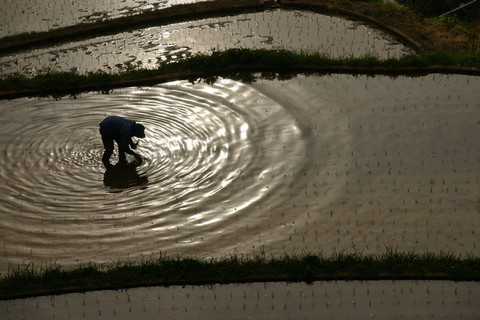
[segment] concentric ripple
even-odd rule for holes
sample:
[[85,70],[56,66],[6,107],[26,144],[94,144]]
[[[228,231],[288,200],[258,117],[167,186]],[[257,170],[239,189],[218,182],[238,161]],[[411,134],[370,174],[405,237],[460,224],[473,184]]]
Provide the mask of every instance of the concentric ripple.
[[[328,254],[340,250],[355,250],[375,254],[389,247],[404,251],[468,253],[479,254],[477,236],[480,226],[478,200],[480,169],[478,77],[433,75],[416,78],[397,78],[331,75],[316,77],[299,76],[290,80],[261,80],[249,85],[223,79],[213,85],[176,82],[150,88],[118,90],[108,95],[92,94],[58,101],[46,99],[17,99],[0,103],[0,260],[0,273],[21,264],[55,263],[67,267],[80,263],[104,263],[155,257],[159,254],[208,257],[266,254],[296,254],[321,251]],[[112,113],[134,119],[146,126],[147,137],[139,141],[138,151],[145,159],[140,166],[118,166],[106,172],[100,160],[103,150],[97,124]],[[110,159],[116,164],[117,154]]]
[[[8,195],[0,205],[0,211],[11,213],[1,222],[7,231],[2,240],[7,243],[15,241],[16,255],[24,259],[56,257],[64,264],[72,263],[76,259],[97,261],[103,250],[108,251],[108,258],[152,251],[152,243],[198,243],[208,230],[221,230],[217,236],[228,237],[228,225],[243,218],[243,212],[271,192],[288,182],[283,173],[301,170],[303,160],[291,161],[295,154],[304,154],[305,145],[299,138],[302,133],[293,116],[279,104],[249,86],[228,80],[224,80],[212,85],[177,82],[146,89],[130,89],[105,96],[92,94],[79,99],[53,100],[23,100],[1,111],[4,122],[1,151],[3,162],[1,193]],[[116,165],[113,170],[105,172],[100,160],[103,150],[97,125],[105,116],[113,114],[136,120],[146,126],[146,138],[139,141],[138,151],[145,159],[139,167]],[[118,156],[114,154],[111,159],[114,164]],[[159,244],[158,251],[168,248]],[[215,235],[206,236],[214,241]],[[284,161],[277,155],[285,155]]]

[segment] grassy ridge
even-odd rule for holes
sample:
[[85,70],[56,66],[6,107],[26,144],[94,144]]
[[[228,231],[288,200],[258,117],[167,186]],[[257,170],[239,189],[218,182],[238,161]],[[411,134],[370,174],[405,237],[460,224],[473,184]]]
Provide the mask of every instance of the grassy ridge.
[[[478,53],[480,48],[479,26],[474,24],[466,25],[457,20],[447,19],[440,19],[429,16],[425,16],[422,12],[415,10],[416,7],[401,6],[379,0],[282,0],[282,8],[301,8],[318,12],[324,11],[347,16],[377,25],[379,28],[399,37],[399,39],[404,41],[417,50],[422,51],[428,51],[468,49]],[[441,2],[443,1],[429,0],[429,2]],[[414,1],[417,3],[422,3],[426,1]]]
[[260,256],[245,259],[234,256],[222,259],[178,258],[161,257],[157,260],[145,261],[137,263],[114,264],[108,267],[99,267],[92,265],[82,266],[72,270],[63,270],[58,266],[53,266],[40,271],[32,265],[14,270],[0,279],[0,300],[33,296],[106,289],[116,289],[155,285],[174,285],[232,283],[240,283],[264,281],[298,281],[311,282],[317,280],[382,280],[386,279],[399,280],[411,279],[420,280],[429,280],[436,279],[462,281],[480,281],[480,258],[468,256],[464,258],[450,254],[430,254],[401,253],[388,249],[383,255],[362,255],[358,253],[345,254],[341,253],[326,257],[319,255],[307,254],[303,256],[288,256],[268,259]]
[[[461,5],[471,1],[459,0],[446,0],[442,1],[434,0],[424,0],[420,1],[410,0],[399,0],[398,2],[406,5],[425,16],[436,17],[440,15],[455,9]],[[463,10],[458,10],[451,14],[454,17],[462,21],[469,22],[479,18],[480,16],[480,3],[477,2],[468,6]]]
[[281,50],[266,50],[232,49],[221,52],[215,52],[210,55],[198,55],[172,63],[164,64],[153,70],[139,69],[127,71],[117,74],[109,74],[102,72],[91,73],[84,75],[68,72],[48,72],[31,78],[21,75],[8,76],[0,80],[0,98],[10,98],[22,96],[49,96],[60,97],[64,95],[75,95],[89,90],[107,91],[113,88],[119,87],[159,83],[179,79],[187,79],[208,78],[218,76],[224,76],[245,81],[254,81],[253,73],[261,72],[265,78],[274,76],[285,78],[301,73],[351,73],[405,75],[416,75],[423,73],[436,72],[480,74],[480,55],[466,51],[458,52],[427,52],[409,55],[396,59],[392,58],[383,60],[372,56],[367,56],[359,58],[330,58],[322,54],[310,53],[299,53]]

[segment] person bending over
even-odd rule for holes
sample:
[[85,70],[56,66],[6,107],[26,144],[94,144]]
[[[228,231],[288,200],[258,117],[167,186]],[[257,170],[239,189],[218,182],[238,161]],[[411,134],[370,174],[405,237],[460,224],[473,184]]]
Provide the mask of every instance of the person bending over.
[[117,116],[109,116],[102,121],[99,125],[103,144],[105,149],[102,157],[102,161],[105,166],[110,166],[110,158],[114,149],[114,141],[117,143],[119,151],[119,160],[125,162],[127,153],[135,157],[138,162],[142,161],[141,156],[130,149],[131,148],[136,149],[137,145],[130,139],[134,136],[140,138],[145,138],[145,128],[143,125],[139,124],[132,120],[130,120]]

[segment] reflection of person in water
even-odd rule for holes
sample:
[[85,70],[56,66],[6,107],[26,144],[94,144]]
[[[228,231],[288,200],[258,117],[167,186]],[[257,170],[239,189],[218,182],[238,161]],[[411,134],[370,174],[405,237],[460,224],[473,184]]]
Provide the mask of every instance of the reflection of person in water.
[[109,159],[113,152],[114,148],[114,141],[117,143],[119,151],[119,158],[120,162],[126,162],[126,154],[129,154],[135,157],[137,163],[141,163],[142,159],[141,156],[130,149],[130,147],[135,150],[137,146],[131,139],[133,136],[141,138],[145,138],[145,127],[131,120],[116,116],[109,116],[100,123],[100,131],[105,151],[102,157],[102,161],[106,167],[111,166]]
[[103,181],[106,187],[110,187],[116,189],[124,189],[135,186],[139,186],[144,185],[148,183],[148,177],[139,175],[136,169],[139,163],[133,162],[129,163],[125,161],[120,161],[114,165],[110,165],[106,166],[106,170]]

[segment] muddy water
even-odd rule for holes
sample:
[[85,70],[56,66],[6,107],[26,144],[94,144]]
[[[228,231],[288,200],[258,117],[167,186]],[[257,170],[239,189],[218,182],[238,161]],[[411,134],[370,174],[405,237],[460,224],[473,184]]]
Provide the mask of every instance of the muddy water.
[[[0,186],[0,270],[22,263],[74,265],[91,261],[98,263],[155,256],[161,253],[206,256],[299,253],[307,251],[330,253],[340,250],[361,250],[365,253],[383,252],[386,246],[421,252],[425,250],[478,253],[480,166],[478,77],[435,75],[416,78],[397,78],[334,75],[278,81],[262,81],[249,85],[225,79],[213,85],[176,82],[154,87],[117,90],[109,95],[86,94],[74,99],[21,99],[1,102],[0,154],[2,182]],[[111,113],[134,119],[146,126],[147,138],[140,141],[139,151],[146,160],[139,167],[105,172],[100,161],[102,150],[97,124]]]
[[133,68],[155,68],[161,63],[174,60],[197,53],[209,54],[214,50],[223,50],[232,48],[275,49],[285,49],[294,51],[319,52],[332,57],[358,57],[369,54],[383,58],[399,57],[411,51],[385,33],[363,24],[341,18],[328,16],[304,11],[273,10],[257,13],[244,14],[236,16],[205,19],[156,27],[145,28],[92,39],[64,44],[51,48],[28,51],[0,57],[0,75],[18,73],[31,75],[46,71],[74,71],[84,73],[100,70],[111,73]]
[[257,283],[242,285],[228,285],[184,287],[174,286],[166,288],[159,287],[141,288],[123,291],[103,291],[10,301],[0,301],[0,310],[5,320],[29,319],[130,319],[139,317],[143,319],[158,319],[159,315],[166,319],[351,319],[477,319],[480,312],[480,285],[476,282],[467,282],[457,283],[445,281],[402,281],[398,282],[386,281],[362,282],[357,281],[316,282],[309,286],[299,283]]
[[204,0],[84,0],[79,2],[71,1],[49,0],[36,1],[26,0],[3,0],[0,12],[0,37],[4,37],[21,33],[30,32],[46,31],[58,28],[82,23],[95,22],[118,17],[126,16],[150,10],[155,10],[165,8],[174,5],[206,1]]

